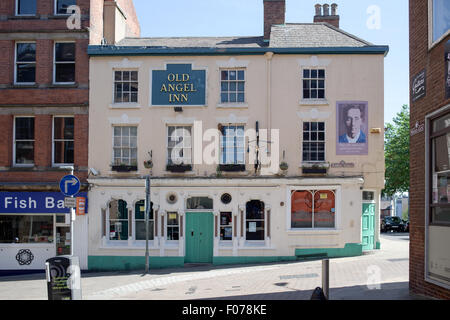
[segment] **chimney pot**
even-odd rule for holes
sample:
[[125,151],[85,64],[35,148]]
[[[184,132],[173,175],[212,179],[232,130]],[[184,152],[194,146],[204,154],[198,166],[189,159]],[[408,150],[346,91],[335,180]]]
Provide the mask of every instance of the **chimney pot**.
[[322,5],[318,4],[316,4],[315,7],[315,15],[317,16],[321,16],[322,14]]
[[334,2],[331,6],[331,15],[335,16],[336,14],[337,16],[337,9],[338,5],[335,3]]
[[328,4],[324,4],[323,7],[323,16],[329,16],[329,6]]

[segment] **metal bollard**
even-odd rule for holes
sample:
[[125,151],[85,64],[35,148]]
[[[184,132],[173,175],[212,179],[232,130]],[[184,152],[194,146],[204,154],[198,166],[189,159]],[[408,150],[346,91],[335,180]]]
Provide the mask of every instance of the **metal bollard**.
[[323,292],[327,300],[329,300],[329,259],[325,259],[323,260],[322,261],[322,286]]

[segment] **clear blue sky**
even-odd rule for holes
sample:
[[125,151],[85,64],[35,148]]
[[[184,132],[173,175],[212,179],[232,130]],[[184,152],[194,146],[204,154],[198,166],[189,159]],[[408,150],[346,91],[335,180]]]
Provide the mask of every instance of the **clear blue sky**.
[[[338,13],[340,17],[340,28],[365,40],[377,45],[387,45],[391,48],[385,60],[385,122],[392,122],[392,118],[399,112],[403,104],[409,104],[409,37],[408,0],[338,0],[326,2],[314,0],[286,0],[286,22],[293,23],[312,22],[315,13],[314,4],[338,3]],[[207,36],[259,36],[263,34],[263,0],[134,0],[141,28],[141,37]]]

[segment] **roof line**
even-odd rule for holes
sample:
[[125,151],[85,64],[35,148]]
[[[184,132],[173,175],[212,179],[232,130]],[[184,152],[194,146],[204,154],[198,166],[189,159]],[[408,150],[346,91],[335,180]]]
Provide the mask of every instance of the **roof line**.
[[389,51],[389,46],[383,46],[346,47],[306,47],[302,48],[296,47],[287,48],[267,47],[244,48],[240,47],[230,48],[206,47],[157,47],[135,46],[108,46],[90,45],[88,48],[88,55],[93,56],[123,56],[127,55],[134,56],[157,55],[263,55],[268,52],[272,52],[275,54],[383,54],[385,57]]

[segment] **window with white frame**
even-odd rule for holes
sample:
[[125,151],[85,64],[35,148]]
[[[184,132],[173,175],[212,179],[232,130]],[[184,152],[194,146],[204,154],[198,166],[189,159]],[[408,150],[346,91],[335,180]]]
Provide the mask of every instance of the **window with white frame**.
[[253,200],[246,203],[246,228],[245,232],[246,240],[265,240],[265,209],[264,202],[257,200]]
[[74,117],[53,117],[53,164],[74,164]]
[[221,103],[245,103],[245,69],[221,69]]
[[431,0],[432,9],[431,10],[432,14],[431,19],[432,17],[432,25],[429,27],[432,28],[432,34],[431,38],[433,43],[441,39],[444,35],[448,33],[450,29],[450,2],[447,0]]
[[59,42],[55,43],[54,68],[54,83],[75,83],[75,43],[71,42]]
[[325,161],[325,122],[303,122],[303,158],[302,158],[304,162],[310,162]]
[[70,6],[75,5],[76,5],[76,0],[55,0],[55,14],[60,15],[72,14],[69,12],[68,14],[67,10]]
[[138,103],[138,71],[114,71],[114,103]]
[[179,214],[176,212],[168,212],[167,215],[167,240],[179,240]]
[[192,164],[192,126],[168,126],[168,152],[167,165],[188,165]]
[[16,15],[36,15],[37,9],[37,0],[16,0]]
[[34,164],[34,146],[35,142],[34,129],[34,117],[15,117],[14,140],[14,151],[15,155],[14,164],[17,165],[30,165]]
[[49,244],[54,242],[54,222],[53,215],[32,215],[28,214],[24,215],[0,215],[0,244],[29,244],[34,243]]
[[119,166],[120,165],[133,166],[137,166],[137,126],[113,126],[113,165]]
[[28,43],[21,43],[16,43],[16,58],[15,83],[22,84],[34,84],[36,79],[36,43],[32,42]]
[[232,212],[220,212],[220,240],[232,240]]
[[121,200],[112,200],[109,204],[109,218],[108,220],[109,224],[109,240],[128,240],[129,216],[128,214],[127,203],[126,201],[119,199]]
[[[135,203],[135,219],[134,221],[135,225],[135,240],[146,240],[146,232],[145,209],[145,200],[141,200]],[[151,201],[150,205],[149,220],[149,240],[154,240],[154,221],[153,204]]]
[[245,165],[245,144],[244,125],[225,125],[220,127],[221,134],[220,143],[221,156],[220,157],[220,164],[229,165]]
[[303,99],[325,99],[325,69],[303,69]]
[[316,228],[335,228],[335,212],[336,214],[335,205],[335,190],[295,190],[291,192],[291,228],[307,229]]

